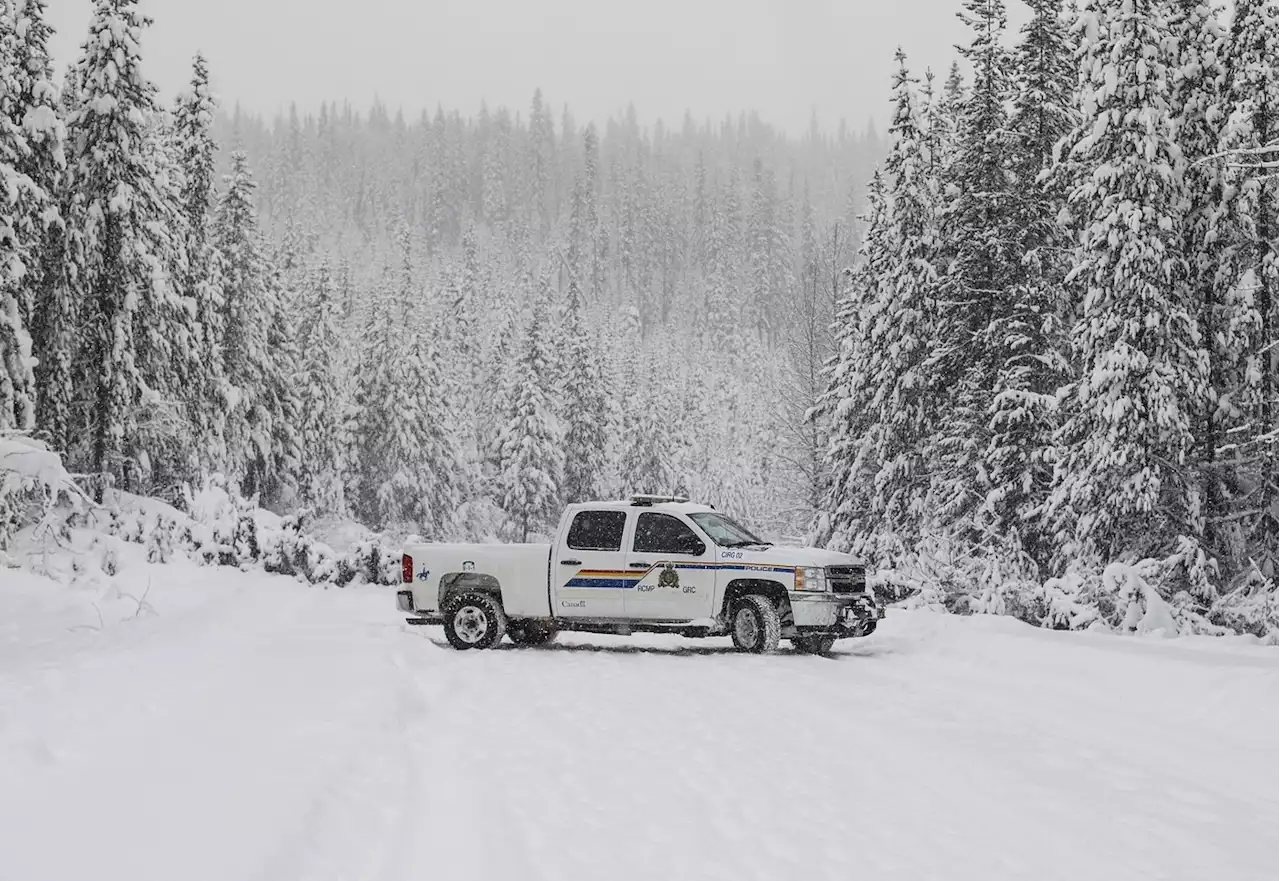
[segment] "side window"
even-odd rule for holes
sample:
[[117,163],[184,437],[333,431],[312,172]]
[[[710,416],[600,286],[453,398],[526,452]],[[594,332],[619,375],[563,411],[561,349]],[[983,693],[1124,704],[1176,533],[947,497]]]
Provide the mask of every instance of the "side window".
[[639,517],[635,533],[633,548],[634,552],[648,552],[699,555],[705,551],[705,545],[689,527],[676,517],[660,513],[643,513]]
[[625,511],[582,511],[575,516],[568,533],[567,542],[569,548],[576,550],[617,551],[621,549],[622,540],[627,515]]

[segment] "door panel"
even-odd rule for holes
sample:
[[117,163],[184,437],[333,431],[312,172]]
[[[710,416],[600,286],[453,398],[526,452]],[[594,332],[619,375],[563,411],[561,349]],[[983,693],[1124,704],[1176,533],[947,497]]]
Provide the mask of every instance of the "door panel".
[[624,596],[638,579],[625,565],[623,542],[631,512],[617,508],[578,511],[565,538],[559,545],[553,560],[551,577],[556,586],[552,615],[559,617],[616,618],[624,616]]
[[708,549],[690,526],[678,517],[658,512],[644,512],[638,516],[627,557],[627,568],[642,574],[635,588],[626,592],[626,615],[630,618],[678,621],[709,617],[715,588],[716,566]]

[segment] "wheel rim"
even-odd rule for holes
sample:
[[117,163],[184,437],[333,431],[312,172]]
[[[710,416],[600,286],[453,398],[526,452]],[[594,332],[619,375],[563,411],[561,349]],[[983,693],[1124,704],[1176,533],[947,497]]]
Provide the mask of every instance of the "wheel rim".
[[484,636],[488,628],[488,620],[486,612],[481,608],[474,606],[466,606],[461,608],[455,613],[454,622],[454,629],[460,639],[469,644],[478,643]]
[[755,616],[749,608],[743,608],[736,613],[734,621],[734,631],[739,643],[745,646],[752,647],[756,645],[759,637],[759,626]]

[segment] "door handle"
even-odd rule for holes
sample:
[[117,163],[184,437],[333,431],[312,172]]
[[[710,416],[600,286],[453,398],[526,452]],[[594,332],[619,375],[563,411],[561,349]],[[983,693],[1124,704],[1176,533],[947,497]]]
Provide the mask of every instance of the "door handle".
[[650,564],[646,562],[634,562],[629,564],[630,568],[649,568]]
[[576,565],[580,566],[582,561],[578,560],[561,560],[559,565]]

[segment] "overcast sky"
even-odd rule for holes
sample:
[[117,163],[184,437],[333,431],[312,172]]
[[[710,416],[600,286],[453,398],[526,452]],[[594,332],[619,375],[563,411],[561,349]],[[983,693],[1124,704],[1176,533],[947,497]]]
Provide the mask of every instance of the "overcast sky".
[[[473,114],[482,100],[524,111],[538,86],[557,111],[567,102],[579,120],[604,118],[633,102],[643,124],[661,118],[678,123],[687,109],[699,117],[755,108],[766,120],[800,133],[814,111],[829,130],[843,117],[858,130],[872,117],[882,132],[888,117],[888,92],[894,47],[901,42],[915,71],[930,63],[942,78],[967,30],[956,18],[958,0],[528,0],[141,0],[140,7],[155,20],[143,41],[145,70],[168,102],[189,75],[191,57],[200,49],[209,59],[216,93],[227,107],[238,101],[247,109],[272,114],[292,100],[309,109],[324,100],[350,101],[363,109],[376,97],[411,114],[439,104]],[[55,28],[54,53],[60,68],[74,59],[90,18],[91,0],[53,0],[47,11]],[[1021,4],[1013,0],[1011,27],[1025,20]]]

